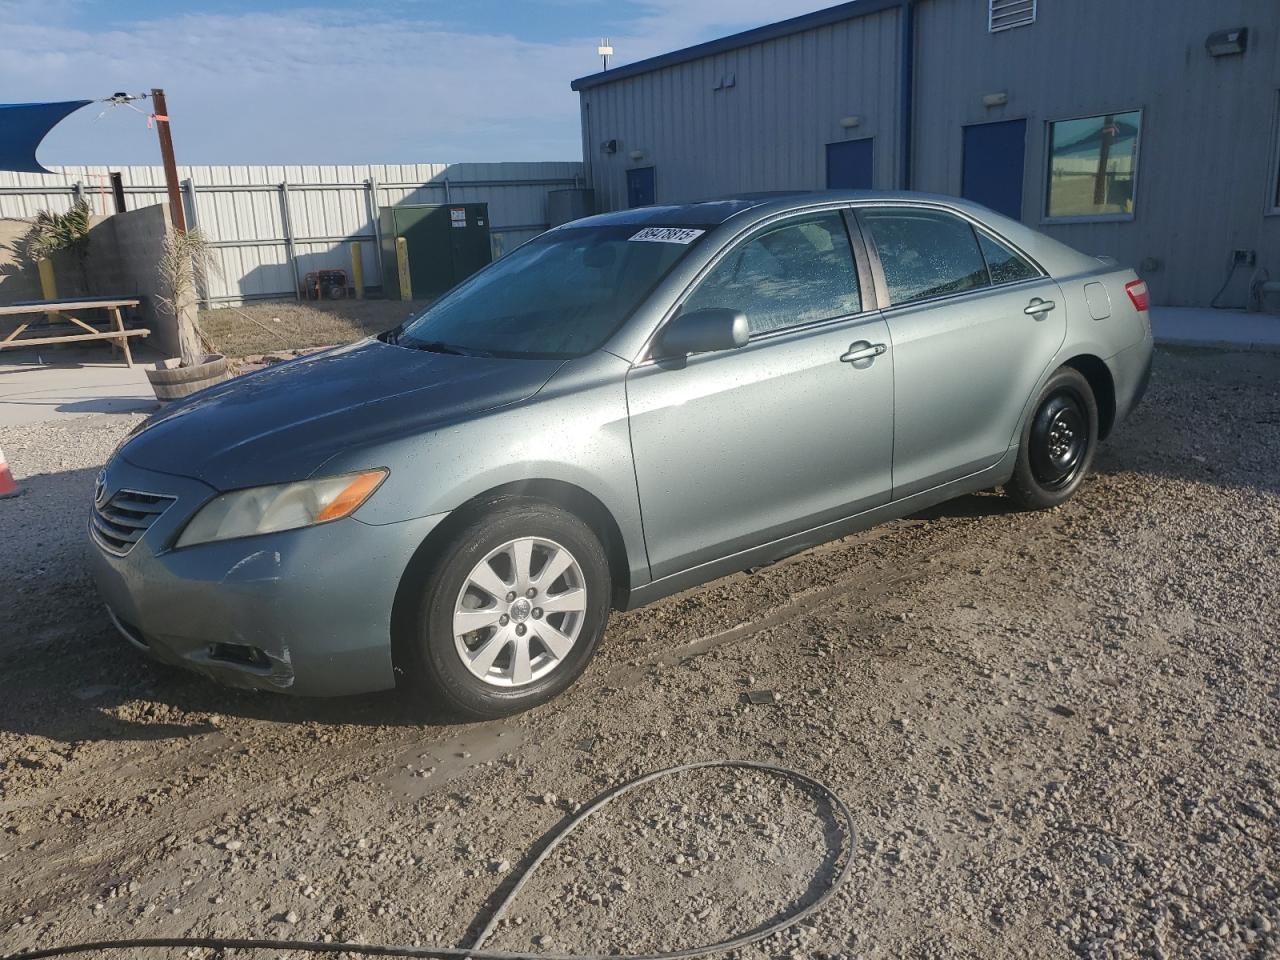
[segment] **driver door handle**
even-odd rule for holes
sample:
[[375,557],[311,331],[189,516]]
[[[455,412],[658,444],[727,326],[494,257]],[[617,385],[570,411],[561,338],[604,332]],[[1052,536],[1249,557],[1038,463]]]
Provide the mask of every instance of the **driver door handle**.
[[1033,298],[1029,304],[1025,307],[1023,312],[1029,316],[1035,317],[1053,310],[1056,305],[1054,301],[1037,298]]
[[850,345],[849,350],[840,357],[840,361],[851,363],[867,360],[873,360],[887,351],[887,345],[883,343],[872,344],[866,341],[859,341]]

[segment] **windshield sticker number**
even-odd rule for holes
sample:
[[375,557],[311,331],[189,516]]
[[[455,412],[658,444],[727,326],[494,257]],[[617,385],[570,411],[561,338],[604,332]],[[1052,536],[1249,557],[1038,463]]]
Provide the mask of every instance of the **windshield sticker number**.
[[630,241],[675,243],[685,245],[689,244],[705,232],[701,229],[670,227],[649,227],[641,230],[629,238]]

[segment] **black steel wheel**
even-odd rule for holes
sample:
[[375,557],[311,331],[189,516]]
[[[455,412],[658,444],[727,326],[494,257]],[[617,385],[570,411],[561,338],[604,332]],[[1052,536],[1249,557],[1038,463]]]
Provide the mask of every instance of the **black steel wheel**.
[[1058,490],[1070,485],[1074,481],[1089,450],[1089,433],[1087,417],[1081,397],[1069,387],[1063,387],[1044,400],[1033,421],[1030,435],[1029,454],[1032,471],[1037,481],[1046,489]]
[[1042,509],[1058,505],[1074,495],[1091,466],[1098,441],[1098,410],[1093,392],[1085,377],[1073,368],[1065,367],[1056,371],[1045,386],[1025,427],[1014,475],[1006,486],[1006,492],[1021,506],[1028,509]]

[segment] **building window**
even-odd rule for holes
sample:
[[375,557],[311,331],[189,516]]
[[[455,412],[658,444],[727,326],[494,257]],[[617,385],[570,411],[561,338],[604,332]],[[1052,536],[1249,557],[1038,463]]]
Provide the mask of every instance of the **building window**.
[[993,33],[1020,26],[1030,25],[1036,21],[1037,5],[1036,0],[989,0],[989,32]]
[[1049,122],[1046,204],[1046,219],[1133,219],[1141,116],[1141,111]]

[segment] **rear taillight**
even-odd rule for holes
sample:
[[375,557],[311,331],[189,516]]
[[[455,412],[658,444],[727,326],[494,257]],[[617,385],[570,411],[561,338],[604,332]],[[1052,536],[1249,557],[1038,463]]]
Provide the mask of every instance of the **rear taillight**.
[[1137,311],[1144,312],[1148,311],[1150,302],[1147,284],[1142,280],[1136,280],[1125,284],[1125,290],[1134,306]]

